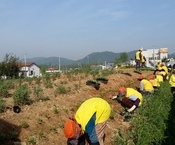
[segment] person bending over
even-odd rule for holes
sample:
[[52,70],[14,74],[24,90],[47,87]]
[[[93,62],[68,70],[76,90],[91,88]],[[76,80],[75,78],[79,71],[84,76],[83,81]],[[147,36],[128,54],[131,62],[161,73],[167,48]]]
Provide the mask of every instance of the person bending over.
[[109,106],[108,102],[101,98],[94,97],[87,100],[83,103],[81,105],[74,116],[66,121],[65,125],[64,126],[64,132],[65,136],[68,140],[67,141],[67,145],[85,145],[85,142],[87,142],[91,145],[104,145],[104,140],[105,134],[104,132],[108,118],[110,117],[111,109],[110,104]]

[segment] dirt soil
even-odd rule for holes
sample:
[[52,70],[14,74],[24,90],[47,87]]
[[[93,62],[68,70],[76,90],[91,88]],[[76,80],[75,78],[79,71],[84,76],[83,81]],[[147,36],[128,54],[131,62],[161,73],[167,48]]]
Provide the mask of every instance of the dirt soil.
[[[23,144],[30,145],[29,141],[32,137],[36,139],[36,145],[66,145],[66,139],[63,133],[63,127],[66,120],[75,113],[81,103],[87,99],[98,96],[108,101],[114,113],[114,118],[108,121],[105,133],[106,133],[105,145],[112,145],[112,140],[116,133],[118,129],[122,130],[126,130],[130,127],[129,122],[124,122],[123,120],[124,118],[119,114],[123,108],[119,102],[110,99],[112,96],[116,94],[117,90],[120,86],[125,85],[129,87],[137,87],[139,83],[137,80],[139,74],[134,72],[134,69],[124,69],[119,72],[117,69],[116,72],[117,73],[107,76],[108,80],[107,84],[100,83],[100,88],[101,89],[97,90],[91,86],[87,86],[86,83],[87,80],[92,79],[92,76],[85,77],[85,74],[74,75],[71,79],[65,75],[61,75],[61,77],[56,79],[57,80],[52,80],[52,88],[46,88],[43,82],[39,85],[34,81],[29,84],[31,91],[35,87],[39,87],[43,89],[43,95],[48,96],[50,100],[44,101],[37,101],[33,98],[36,98],[32,92],[29,96],[35,100],[32,104],[20,106],[22,111],[19,113],[13,113],[12,106],[14,105],[12,97],[10,98],[6,98],[6,102],[8,107],[5,112],[0,114],[0,133],[8,133],[12,141],[15,132],[17,132],[15,137],[15,141],[23,142]],[[56,88],[61,84],[70,90],[67,94],[55,95],[54,93]],[[146,76],[153,73],[148,71],[143,71],[142,74]],[[22,127],[22,122],[28,122],[29,127],[24,128],[24,123]],[[79,90],[75,86],[80,83],[81,84]],[[7,143],[2,143],[2,145],[9,144]],[[16,141],[16,135],[18,139]]]

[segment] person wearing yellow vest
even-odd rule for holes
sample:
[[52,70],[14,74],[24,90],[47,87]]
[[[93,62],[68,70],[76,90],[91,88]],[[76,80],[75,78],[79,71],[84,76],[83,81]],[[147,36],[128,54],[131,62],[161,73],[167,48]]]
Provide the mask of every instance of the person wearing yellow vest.
[[143,100],[142,94],[140,93],[136,90],[132,88],[127,88],[122,86],[122,87],[119,88],[118,93],[117,95],[112,97],[113,100],[118,98],[122,97],[122,99],[120,99],[122,104],[130,109],[127,110],[127,112],[134,112],[134,110],[140,106],[142,104]]
[[151,82],[146,79],[145,79],[143,75],[140,75],[138,78],[138,79],[140,82],[139,89],[142,94],[145,95],[154,93],[154,89],[151,83]]
[[135,54],[135,58],[136,66],[136,70],[139,70],[140,71],[141,64],[142,56],[141,51],[142,53],[142,48],[140,48]]
[[110,116],[111,110],[111,108],[107,101],[101,98],[94,97],[87,100],[81,104],[74,117],[67,120],[64,126],[64,133],[66,138],[68,138],[67,145],[85,145],[85,140],[91,145],[104,145],[104,139],[105,135],[104,130],[106,126],[107,121]]
[[170,75],[169,83],[171,87],[171,91],[173,94],[174,96],[175,92],[175,70],[173,70],[173,72],[171,76]]
[[164,64],[162,63],[160,68],[159,68],[161,73],[163,76],[164,81],[167,80],[168,80],[168,67]]
[[146,67],[146,59],[144,55],[140,56],[143,57],[141,59],[141,63],[142,67]]
[[154,75],[150,75],[148,78],[148,79],[151,83],[154,89],[156,89],[160,88],[160,84],[156,79]]
[[156,67],[156,68],[153,73],[154,76],[158,70],[159,72],[161,69],[162,64],[161,61],[158,61]]
[[158,71],[156,71],[155,76],[156,80],[160,83],[162,83],[164,81],[163,78],[162,74]]
[[162,63],[160,62],[162,61],[158,61],[157,64],[157,70],[161,70]]

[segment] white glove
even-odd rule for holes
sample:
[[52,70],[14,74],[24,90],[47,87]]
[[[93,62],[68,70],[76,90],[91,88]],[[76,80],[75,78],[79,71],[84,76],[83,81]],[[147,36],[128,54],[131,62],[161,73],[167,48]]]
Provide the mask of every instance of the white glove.
[[112,96],[112,98],[113,100],[117,98],[119,96]]

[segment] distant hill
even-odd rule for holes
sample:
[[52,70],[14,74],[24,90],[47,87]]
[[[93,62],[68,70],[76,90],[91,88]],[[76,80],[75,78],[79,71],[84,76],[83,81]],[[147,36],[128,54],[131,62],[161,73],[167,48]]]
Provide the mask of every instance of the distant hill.
[[[118,58],[122,52],[121,53],[117,53],[106,51],[102,52],[94,52],[88,55],[81,59],[77,60],[71,60],[66,58],[58,57],[39,57],[31,58],[27,58],[26,61],[30,62],[34,62],[39,65],[45,65],[54,66],[58,66],[59,64],[59,58],[60,60],[60,64],[63,65],[81,64],[94,63],[101,64],[114,62],[116,58]],[[136,50],[133,51],[127,52],[126,52],[128,56],[128,60],[133,59],[134,59]],[[175,53],[170,55],[168,56],[171,57],[175,58]],[[23,60],[20,61],[24,61],[24,58]]]
[[[59,64],[59,58],[60,60],[60,64],[63,65],[80,64],[94,63],[103,64],[106,62],[107,63],[116,61],[114,60],[119,57],[121,53],[115,53],[107,51],[103,52],[94,52],[88,55],[81,59],[77,60],[72,60],[60,57],[61,58],[57,57],[43,57],[27,58],[26,61],[29,62],[34,62],[39,65],[45,65],[54,66]],[[134,58],[135,52],[136,51],[132,51],[127,53],[128,55],[129,60],[130,58]],[[24,61],[24,59],[23,59],[20,61]]]
[[[61,64],[62,65],[69,65],[74,63],[76,61],[68,59],[59,57],[47,57],[49,58],[45,57],[36,57],[34,58],[27,58],[26,61],[29,62],[34,62],[39,65],[47,65],[52,66],[59,65],[59,60]],[[24,61],[24,59],[20,60],[23,61]]]
[[175,53],[174,53],[170,55],[169,54],[169,58],[175,58]]

